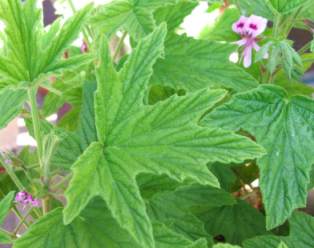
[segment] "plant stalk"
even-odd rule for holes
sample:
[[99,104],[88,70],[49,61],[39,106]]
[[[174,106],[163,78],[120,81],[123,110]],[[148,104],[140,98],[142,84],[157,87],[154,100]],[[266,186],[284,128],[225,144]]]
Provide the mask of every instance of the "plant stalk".
[[[32,125],[33,123],[34,134],[37,144],[37,155],[39,163],[39,165],[42,171],[43,175],[43,180],[46,187],[46,182],[50,180],[49,179],[46,174],[47,168],[45,168],[45,164],[43,162],[43,142],[42,144],[43,138],[40,129],[40,118],[38,110],[37,101],[37,93],[38,87],[36,86],[37,87],[33,87],[28,90],[28,94],[31,107]],[[42,208],[43,214],[44,216],[49,210],[49,197],[45,197],[43,200],[42,204]]]
[[114,54],[113,57],[113,61],[117,61],[116,60],[124,44],[124,41],[127,35],[127,32],[125,31],[122,36],[121,39],[120,39]]

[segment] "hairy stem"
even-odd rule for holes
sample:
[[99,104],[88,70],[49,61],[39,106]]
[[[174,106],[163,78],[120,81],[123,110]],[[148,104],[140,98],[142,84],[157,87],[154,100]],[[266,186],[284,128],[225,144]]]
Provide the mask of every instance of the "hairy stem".
[[123,47],[125,38],[126,38],[127,34],[127,32],[125,31],[122,36],[118,44],[114,54],[113,56],[113,60],[114,62],[117,58],[120,52]]
[[[90,30],[87,26],[85,31],[85,28],[82,30],[83,34],[85,40],[88,45],[89,48],[90,46],[90,42],[88,38],[89,37],[93,37],[91,30]],[[77,11],[75,6],[72,0],[67,0],[68,3],[73,13],[76,13]]]
[[[47,165],[43,164],[43,142],[42,144],[43,138],[40,129],[40,118],[38,110],[37,101],[37,87],[33,87],[28,90],[28,94],[31,107],[31,112],[34,135],[37,143],[37,155],[39,163],[39,165],[43,173],[43,180],[46,188],[46,184],[49,179],[46,172],[48,169],[44,167],[49,165]],[[49,197],[47,197],[43,199],[43,200],[42,208],[44,216],[49,210]]]
[[20,222],[15,229],[13,233],[15,235],[16,237],[16,235],[22,226],[25,225],[27,228],[28,226],[28,225],[26,221],[27,217],[31,215],[30,214],[32,210],[29,211],[24,215],[20,221]]

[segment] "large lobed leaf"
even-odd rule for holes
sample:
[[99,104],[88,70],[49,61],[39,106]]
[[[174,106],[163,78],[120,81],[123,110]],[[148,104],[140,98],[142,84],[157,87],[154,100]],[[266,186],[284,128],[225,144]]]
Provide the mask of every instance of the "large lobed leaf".
[[231,162],[237,162],[258,157],[264,153],[262,148],[244,137],[218,129],[206,128],[197,125],[199,118],[210,108],[223,98],[226,93],[222,90],[202,90],[182,97],[174,96],[153,106],[144,106],[143,101],[150,77],[153,73],[152,68],[155,62],[163,52],[163,44],[166,34],[165,26],[161,25],[154,32],[138,43],[137,47],[130,56],[120,72],[116,72],[110,59],[108,50],[102,43],[99,52],[100,62],[96,69],[98,85],[95,99],[96,119],[96,127],[99,141],[91,144],[73,166],[73,177],[66,193],[68,203],[64,211],[64,220],[66,224],[70,223],[86,206],[90,200],[96,196],[100,196],[107,202],[113,216],[122,227],[127,230],[138,244],[148,248],[155,247],[152,224],[147,215],[144,201],[139,192],[136,177],[139,173],[165,174],[174,179],[180,181],[188,179],[206,185],[219,186],[217,179],[207,170],[206,163],[210,161]]
[[[57,208],[34,224],[30,228],[23,237],[19,238],[14,244],[13,248],[26,248],[30,247],[35,248],[101,248],[105,247],[116,248],[142,248],[130,236],[127,232],[120,227],[112,216],[109,210],[102,200],[94,199],[88,206],[70,225],[64,226],[62,219],[62,210]],[[160,223],[154,223],[154,235],[156,242],[157,248],[207,248],[206,243],[202,240],[194,242],[187,239],[182,236],[175,233]]]
[[282,224],[291,214],[294,209],[305,206],[307,197],[307,189],[309,181],[309,175],[313,162],[313,155],[312,151],[313,143],[314,127],[312,121],[314,117],[314,102],[309,98],[298,96],[288,99],[287,93],[281,88],[277,86],[265,85],[249,92],[236,95],[232,100],[207,116],[204,122],[210,125],[217,125],[227,129],[238,130],[242,128],[247,131],[256,136],[257,141],[267,149],[267,155],[259,159],[258,162],[260,169],[260,185],[262,190],[264,203],[266,209],[267,227],[270,229]]
[[179,36],[174,34],[168,36],[165,45],[165,57],[158,60],[158,61],[154,67],[154,73],[152,77],[151,83],[169,86],[177,89],[194,90],[211,87],[221,87],[238,91],[243,91],[257,87],[258,83],[254,78],[237,65],[230,62],[229,59],[230,54],[234,51],[234,46],[213,41],[197,40],[188,37],[184,35]]

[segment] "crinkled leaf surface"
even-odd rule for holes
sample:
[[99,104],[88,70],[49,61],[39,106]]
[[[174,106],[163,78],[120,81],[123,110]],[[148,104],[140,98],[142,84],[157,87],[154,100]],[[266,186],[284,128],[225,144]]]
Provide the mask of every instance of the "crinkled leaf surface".
[[264,152],[262,148],[253,142],[243,137],[218,129],[205,128],[197,125],[197,121],[206,111],[223,98],[226,93],[222,90],[209,91],[205,89],[182,97],[174,96],[153,106],[144,106],[143,101],[153,65],[163,51],[163,43],[166,33],[165,25],[162,25],[140,42],[129,58],[120,72],[116,72],[110,60],[108,49],[102,46],[100,52],[100,63],[97,69],[97,78],[98,84],[95,101],[96,116],[96,125],[98,136],[98,141],[91,144],[73,166],[73,178],[66,193],[68,203],[64,211],[64,217],[65,223],[70,223],[85,207],[93,197],[100,196],[106,201],[114,217],[122,227],[126,229],[139,244],[147,248],[155,247],[151,223],[146,212],[145,204],[140,194],[136,181],[136,176],[141,173],[164,174],[179,181],[189,179],[207,185],[218,186],[218,180],[207,170],[206,163],[210,161],[237,162],[261,156]]
[[193,0],[179,0],[177,4],[176,5],[172,5],[166,6],[155,11],[154,16],[155,19],[158,24],[165,22],[167,23],[168,32],[174,31],[183,21],[185,17],[189,15],[192,11],[198,4],[197,1]]
[[194,242],[175,232],[165,226],[165,225],[157,223],[159,224],[154,224],[154,234],[156,241],[156,247],[161,248],[206,248],[208,247],[207,243],[205,239],[200,239]]
[[94,93],[96,89],[96,82],[84,82],[83,88],[82,103],[78,127],[75,132],[70,132],[64,131],[61,135],[61,141],[58,146],[52,158],[52,162],[53,166],[54,166],[66,169],[70,169],[71,166],[76,160],[91,143],[97,140],[97,135],[95,123],[94,102]]
[[195,90],[211,87],[221,87],[238,91],[243,91],[257,87],[258,83],[253,77],[237,65],[229,62],[229,56],[235,50],[233,45],[224,44],[212,41],[198,40],[182,35],[170,34],[165,43],[165,57],[158,60],[158,61],[154,67],[154,73],[151,80],[151,83],[169,86],[176,89]]
[[289,248],[307,248],[314,247],[314,217],[301,212],[297,212],[292,215],[292,217],[289,221],[290,227],[290,232],[289,237],[283,239],[283,241],[287,244]]
[[292,248],[309,248],[314,247],[314,217],[304,213],[300,212],[295,212],[292,216],[289,221],[290,227],[290,231],[289,236],[277,236],[269,235],[256,237],[245,241],[244,244],[244,248],[281,248],[285,247]]
[[231,101],[210,114],[206,117],[204,122],[210,125],[216,125],[229,129],[238,130],[242,128],[247,131],[256,136],[258,143],[264,146],[269,154],[258,160],[260,171],[260,185],[262,190],[264,203],[265,204],[267,225],[268,229],[275,227],[283,223],[291,214],[294,209],[305,206],[307,195],[307,189],[309,182],[309,175],[313,162],[313,145],[314,127],[312,121],[314,117],[314,102],[309,98],[298,96],[288,99],[286,92],[278,86],[265,85],[249,92],[236,95]]
[[[60,63],[60,56],[64,50],[74,41],[78,34],[91,9],[90,6],[80,11],[67,21],[61,29],[58,22],[50,27],[49,31],[45,33],[41,17],[41,11],[36,8],[36,0],[29,0],[24,2],[17,0],[4,0],[0,2],[0,18],[5,24],[5,37],[3,58],[1,58],[0,67],[0,72],[2,77],[1,82],[7,80],[11,83],[17,83],[23,81],[32,81],[38,77],[41,73],[46,73],[62,69],[69,65],[74,66],[75,61],[68,62],[64,64]],[[83,61],[76,57],[77,62],[81,63]]]
[[33,225],[31,227],[23,236],[16,241],[13,247],[16,248],[26,248],[30,247],[35,248],[70,248],[86,248],[84,247],[97,248],[109,247],[116,248],[121,247],[125,248],[138,247],[134,241],[130,237],[116,222],[112,217],[109,211],[103,201],[96,198],[70,225],[64,226],[62,218],[62,209],[56,209],[52,211]]
[[253,237],[257,235],[261,235],[266,233],[265,224],[265,219],[263,215],[247,203],[243,201],[238,201],[238,203],[231,206],[225,206],[214,208],[209,209],[199,214],[199,218],[205,223],[205,228],[211,235],[216,236],[222,235],[227,242],[235,244],[240,244],[246,239]]
[[19,90],[7,88],[0,91],[0,128],[3,128],[13,119],[21,112],[22,107],[25,102],[27,98],[27,92],[24,90]]
[[235,204],[234,198],[229,194],[221,190],[215,188],[197,185],[192,185],[190,186],[182,186],[173,191],[167,191],[155,194],[148,202],[148,211],[150,218],[162,222],[175,231],[184,235],[190,239],[195,240],[201,237],[206,237],[212,243],[212,238],[207,234],[204,228],[204,223],[197,218],[196,214],[204,209],[227,205]]
[[92,22],[109,35],[113,34],[116,30],[122,29],[126,31],[130,34],[132,38],[137,39],[141,38],[148,34],[154,29],[156,25],[153,16],[153,12],[157,9],[170,4],[174,4],[177,0],[117,0],[103,6],[98,11],[93,18]]
[[[80,215],[70,224],[65,226],[62,220],[62,210],[58,209],[54,210],[34,224],[24,235],[15,242],[14,248],[43,248],[101,248],[105,247],[116,248],[142,248],[131,237],[128,233],[119,226],[102,200],[98,199],[94,199]],[[153,226],[156,243],[156,247],[161,248],[207,248],[206,243],[202,240],[194,242],[172,231],[162,224],[156,222]],[[203,243],[201,247],[195,245]]]
[[247,240],[243,243],[243,247],[246,248],[278,248],[279,245],[281,241],[280,237],[279,237],[272,235],[265,235],[261,236],[258,236]]
[[219,243],[221,244],[217,244],[212,247],[215,248],[241,248],[241,247],[234,245],[229,244],[225,244]]

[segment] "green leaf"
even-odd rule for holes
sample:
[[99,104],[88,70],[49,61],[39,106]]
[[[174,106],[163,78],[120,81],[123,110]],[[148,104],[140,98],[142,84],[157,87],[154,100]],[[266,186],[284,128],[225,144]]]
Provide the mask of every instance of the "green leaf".
[[301,212],[295,212],[289,221],[290,227],[290,231],[289,236],[279,236],[269,235],[257,237],[244,241],[244,248],[287,248],[285,247],[294,248],[309,248],[314,246],[314,217]]
[[314,134],[313,131],[312,118],[314,118],[314,101],[308,98],[299,96],[288,99],[287,94],[283,89],[277,86],[268,85],[264,85],[256,89],[246,93],[236,95],[231,101],[207,116],[204,122],[210,125],[216,125],[227,129],[238,130],[242,128],[255,135],[258,143],[264,146],[268,152],[266,156],[258,159],[258,163],[260,170],[260,185],[262,190],[264,203],[266,208],[267,228],[270,229],[282,224],[291,214],[294,209],[305,206],[307,197],[307,189],[309,182],[309,175],[313,162],[313,157],[311,152],[311,148],[314,144],[311,138]]
[[0,244],[11,244],[12,242],[12,241],[11,237],[7,234],[3,232],[0,230]]
[[229,62],[229,56],[234,50],[234,46],[211,41],[197,40],[184,36],[172,35],[167,38],[165,45],[165,57],[159,60],[154,67],[154,72],[151,83],[169,86],[176,89],[195,90],[211,87],[223,87],[228,89],[232,89],[236,91],[243,91],[257,87],[258,83],[254,78],[238,66]]
[[100,28],[104,32],[110,36],[116,31],[121,29],[126,31],[130,34],[133,39],[137,40],[143,37],[153,31],[156,25],[153,16],[153,12],[157,9],[167,5],[174,4],[177,0],[154,0],[150,1],[144,0],[117,0],[105,5],[100,8],[92,19],[92,23]]
[[62,209],[55,209],[32,225],[25,234],[14,243],[14,248],[43,248],[83,248],[87,247],[96,248],[110,247],[115,248],[140,248],[130,237],[116,222],[112,217],[104,202],[100,200],[94,200],[83,213],[69,225],[65,226],[62,220]]
[[97,134],[95,125],[94,102],[94,94],[96,87],[96,82],[86,82],[83,86],[82,104],[78,127],[75,132],[67,132],[65,131],[60,134],[61,140],[52,158],[52,163],[54,166],[66,169],[69,169],[76,160],[91,143],[97,140]]
[[[79,33],[91,10],[92,5],[88,5],[88,6],[79,11],[65,23],[61,29],[56,32],[53,38],[49,42],[50,44],[43,54],[41,54],[42,58],[37,73],[40,74],[41,72],[46,73],[52,71],[56,71],[62,68],[72,69],[73,65],[78,66],[85,63],[90,60],[89,55],[84,54],[82,55],[77,55],[67,60],[63,61],[59,59],[66,48],[68,48],[77,37]],[[41,44],[41,46],[45,46],[48,44]],[[46,34],[50,37],[50,33]],[[46,40],[44,36],[43,41]]]
[[209,167],[210,171],[217,177],[221,186],[221,188],[229,192],[231,192],[236,182],[237,178],[235,174],[229,166],[225,166],[219,163],[213,163],[215,164],[210,164]]
[[215,245],[214,244],[213,248],[240,248],[242,247],[234,245],[228,244],[223,244],[219,243]]
[[277,248],[288,248],[288,247],[284,242],[280,242],[280,243]]
[[263,215],[247,203],[243,201],[238,201],[238,203],[234,205],[208,209],[199,215],[199,217],[205,224],[205,228],[211,235],[215,236],[222,235],[228,243],[240,244],[246,239],[253,237],[257,235],[261,235],[266,233],[265,226],[265,219]]
[[27,98],[27,94],[25,90],[21,90],[15,89],[7,88],[0,91],[0,128],[2,128],[6,127],[8,123],[16,117],[21,111],[22,107],[25,102]]
[[282,67],[286,74],[289,79],[296,79],[296,80],[301,78],[303,74],[303,65],[302,60],[300,56],[292,47],[288,40],[283,40],[278,42],[270,42],[265,45],[261,49],[258,54],[257,60],[261,60],[263,56],[267,53],[269,49],[270,59],[268,60],[267,67],[268,71],[273,74],[279,66],[283,66]]
[[314,217],[300,212],[296,212],[291,216],[293,217],[289,220],[290,228],[290,232],[288,237],[287,238],[283,238],[284,242],[288,245],[289,248],[307,248],[314,247]]
[[273,20],[279,15],[283,15],[284,16],[298,14],[298,16],[305,16],[309,14],[308,10],[311,10],[313,6],[313,2],[310,0],[256,0],[254,1],[240,0],[236,2],[241,6],[241,8],[250,14],[260,15],[268,19]]
[[280,237],[279,237],[272,235],[266,235],[262,236],[258,236],[251,239],[246,240],[243,244],[243,247],[246,248],[278,248],[279,244],[280,246],[281,241]]
[[273,0],[269,0],[269,1],[276,10],[282,14],[288,14],[297,10],[298,8],[306,6],[311,2],[313,1],[309,0]]
[[175,31],[176,28],[183,22],[184,18],[190,14],[194,8],[198,5],[197,1],[193,0],[179,0],[179,1],[176,5],[172,5],[161,8],[156,11],[155,10],[154,17],[155,19],[157,24],[161,24],[162,22],[166,22],[167,24],[168,32]]
[[215,188],[196,185],[189,186],[183,186],[178,188],[174,191],[168,191],[155,194],[148,202],[148,211],[150,218],[163,223],[173,230],[192,240],[196,240],[202,237],[206,237],[211,241],[212,241],[211,237],[205,232],[204,225],[196,216],[196,213],[201,212],[205,209],[235,204],[234,198],[229,194],[221,190]]
[[[0,225],[2,225],[10,210],[11,209],[13,200],[14,200],[15,192],[12,191],[6,195],[0,202]],[[12,242],[11,237],[6,233],[0,230],[0,243],[3,244],[8,244]]]
[[232,27],[233,23],[237,21],[240,17],[240,13],[239,9],[238,9],[233,6],[224,10],[216,19],[214,24],[210,24],[210,26],[204,28],[201,33],[200,36],[201,39],[216,41],[228,41],[230,42],[239,40],[239,35],[235,33],[232,29]]
[[[45,32],[41,17],[41,11],[36,8],[36,0],[29,0],[25,2],[17,0],[4,0],[0,2],[0,18],[5,24],[5,29],[4,52],[2,60],[3,66],[0,62],[0,72],[3,77],[8,79],[13,84],[25,81],[29,82],[33,81],[41,74],[63,69],[69,66],[70,63],[60,63],[60,55],[75,39],[88,14],[91,10],[91,6],[89,6],[79,12],[66,22],[66,24],[59,30],[58,22],[51,27],[50,31]],[[77,59],[78,64],[82,63],[81,59]],[[75,64],[73,59],[70,68]]]
[[173,231],[162,224],[155,224],[154,227],[154,231],[155,237],[157,241],[156,243],[156,247],[161,248],[206,248],[208,247],[206,241],[207,240],[201,239],[200,240],[194,242],[174,232]]
[[98,53],[100,57],[100,62],[96,69],[98,85],[95,99],[96,125],[98,136],[98,141],[89,146],[73,167],[73,178],[66,193],[68,204],[64,211],[64,217],[65,223],[70,223],[82,210],[93,197],[100,196],[107,202],[114,217],[122,227],[126,229],[139,244],[147,248],[154,247],[154,242],[151,223],[146,213],[145,203],[141,196],[135,179],[139,173],[164,174],[175,180],[182,181],[188,179],[207,185],[218,186],[217,179],[207,170],[206,163],[211,160],[224,162],[233,161],[240,161],[261,156],[264,152],[261,147],[243,137],[217,129],[204,128],[197,125],[199,118],[225,96],[225,92],[221,90],[212,91],[204,90],[182,97],[174,96],[155,105],[145,106],[143,102],[154,62],[159,58],[163,50],[163,42],[166,35],[166,26],[162,25],[140,42],[137,47],[130,56],[119,73],[114,71],[112,63],[109,58],[108,48],[104,48],[103,43]]
[[2,225],[10,210],[12,206],[12,204],[15,194],[16,193],[12,191],[9,193],[1,200],[0,205],[0,224]]

